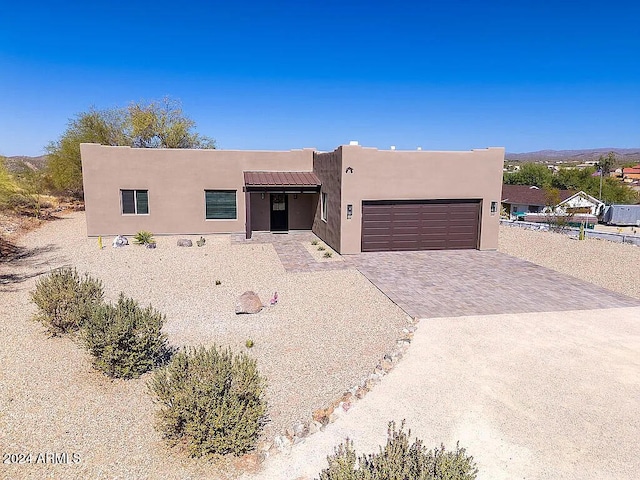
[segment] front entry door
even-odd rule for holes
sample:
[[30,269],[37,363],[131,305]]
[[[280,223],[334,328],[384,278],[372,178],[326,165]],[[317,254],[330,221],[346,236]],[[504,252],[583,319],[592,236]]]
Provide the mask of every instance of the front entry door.
[[271,231],[288,231],[288,219],[287,196],[286,194],[270,194],[271,204],[270,227]]

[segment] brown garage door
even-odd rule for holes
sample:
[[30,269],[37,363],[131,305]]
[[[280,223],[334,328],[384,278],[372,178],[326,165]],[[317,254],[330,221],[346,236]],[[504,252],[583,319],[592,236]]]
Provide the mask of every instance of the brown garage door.
[[362,207],[362,251],[430,250],[451,249],[474,249],[478,247],[480,200],[424,200],[422,201],[364,201]]

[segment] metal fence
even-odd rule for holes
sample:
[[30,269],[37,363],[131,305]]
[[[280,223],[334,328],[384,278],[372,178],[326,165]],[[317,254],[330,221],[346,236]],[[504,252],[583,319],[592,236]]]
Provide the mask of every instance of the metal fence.
[[[605,240],[620,243],[625,243],[640,246],[640,235],[629,235],[596,231],[588,229],[584,229],[585,238],[592,238]],[[515,221],[501,219],[499,224],[507,226],[528,229],[528,230],[549,231],[549,225],[547,224],[533,222]],[[572,228],[571,227],[559,229],[554,231],[577,238],[579,234],[579,228]]]

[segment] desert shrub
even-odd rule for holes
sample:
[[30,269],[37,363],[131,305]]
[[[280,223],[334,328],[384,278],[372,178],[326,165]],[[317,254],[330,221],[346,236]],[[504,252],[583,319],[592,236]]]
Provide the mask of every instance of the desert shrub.
[[315,240],[315,239],[311,241],[311,245],[318,245],[319,241],[318,243],[318,240]]
[[149,390],[161,408],[158,412],[158,428],[171,444],[184,443],[192,457],[213,454],[230,454],[241,455],[255,448],[258,436],[266,421],[265,381],[258,372],[256,361],[243,353],[235,354],[228,348],[223,350],[215,347],[183,350],[175,355],[168,366],[155,372],[148,384]]
[[139,231],[134,235],[133,239],[134,243],[135,243],[139,245],[145,245],[149,244],[154,243],[153,235],[151,232],[145,231]]
[[327,251],[327,252],[324,253],[323,257],[326,258],[330,258],[332,257],[332,253]]
[[478,471],[472,457],[466,455],[465,449],[457,445],[455,451],[447,451],[443,446],[427,451],[418,438],[410,445],[409,440],[411,432],[404,432],[404,420],[398,431],[394,422],[390,422],[387,442],[384,448],[381,447],[379,453],[357,457],[352,443],[348,440],[336,448],[334,455],[328,457],[329,467],[320,473],[320,480],[377,480],[400,479],[425,480],[472,480],[476,478]]
[[102,283],[86,274],[81,277],[74,268],[62,268],[52,271],[49,275],[37,281],[35,289],[31,294],[31,299],[39,309],[34,318],[44,324],[53,335],[61,334],[75,331],[85,324],[95,309],[102,303],[103,291]]
[[87,348],[94,358],[95,367],[111,377],[126,378],[133,378],[167,362],[172,352],[167,343],[166,335],[161,330],[166,317],[150,306],[142,309],[136,301],[121,294],[116,304],[103,304],[94,311],[90,319],[86,322],[83,332],[83,337]]
[[317,248],[318,251],[323,251],[327,249],[323,246],[323,245],[319,245]]

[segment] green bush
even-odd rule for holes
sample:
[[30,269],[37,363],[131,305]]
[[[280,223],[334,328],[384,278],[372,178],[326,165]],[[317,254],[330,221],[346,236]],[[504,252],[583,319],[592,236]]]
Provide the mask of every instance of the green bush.
[[53,271],[47,276],[39,280],[36,284],[35,291],[31,293],[31,299],[39,309],[34,318],[44,324],[53,335],[62,334],[75,331],[82,327],[89,318],[94,310],[101,304],[103,296],[103,288],[101,282],[85,274],[81,278],[75,269],[67,268],[62,268]]
[[140,231],[135,234],[133,238],[134,242],[135,243],[139,245],[145,245],[149,244],[154,243],[153,235],[151,232],[145,231]]
[[320,480],[391,480],[395,479],[430,480],[472,480],[476,478],[478,471],[472,457],[466,455],[466,450],[457,445],[455,451],[446,451],[443,445],[439,448],[427,451],[420,440],[416,439],[410,446],[409,439],[411,432],[404,433],[404,420],[398,431],[394,422],[390,422],[387,442],[384,448],[380,447],[380,453],[357,457],[352,443],[348,440],[335,449],[335,454],[328,457],[329,467],[320,473]]
[[137,302],[121,294],[116,305],[103,304],[95,310],[92,316],[86,323],[83,332],[84,341],[87,348],[93,356],[95,367],[112,377],[125,378],[133,378],[167,362],[172,352],[167,343],[166,335],[161,332],[165,317],[150,306],[146,308],[140,308]]
[[162,407],[158,412],[158,428],[171,444],[184,443],[192,457],[213,454],[230,454],[241,455],[255,448],[258,436],[266,421],[265,381],[258,372],[256,361],[243,353],[235,355],[229,348],[222,350],[215,347],[184,350],[176,354],[168,366],[156,372],[147,385],[154,398]]

